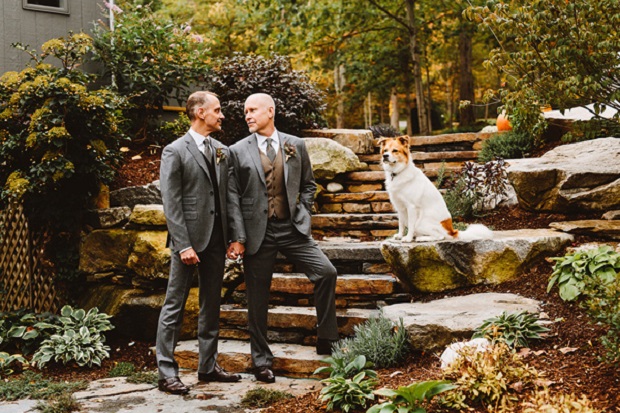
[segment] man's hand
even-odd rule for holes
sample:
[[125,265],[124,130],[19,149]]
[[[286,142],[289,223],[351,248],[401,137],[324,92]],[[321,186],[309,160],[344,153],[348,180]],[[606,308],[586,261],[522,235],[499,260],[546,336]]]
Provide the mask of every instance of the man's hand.
[[200,261],[194,249],[193,248],[189,248],[189,249],[182,251],[180,254],[181,261],[186,265],[197,265]]
[[227,251],[227,257],[232,260],[236,260],[237,258],[242,257],[245,250],[245,246],[241,243],[236,241],[230,244]]

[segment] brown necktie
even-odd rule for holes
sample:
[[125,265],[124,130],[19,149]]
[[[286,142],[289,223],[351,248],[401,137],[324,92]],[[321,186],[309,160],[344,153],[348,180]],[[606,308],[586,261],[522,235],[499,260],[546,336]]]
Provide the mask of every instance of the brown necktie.
[[271,163],[273,163],[276,157],[276,152],[273,147],[272,144],[273,140],[271,138],[267,138],[266,141],[267,145],[266,152],[267,157],[270,159]]

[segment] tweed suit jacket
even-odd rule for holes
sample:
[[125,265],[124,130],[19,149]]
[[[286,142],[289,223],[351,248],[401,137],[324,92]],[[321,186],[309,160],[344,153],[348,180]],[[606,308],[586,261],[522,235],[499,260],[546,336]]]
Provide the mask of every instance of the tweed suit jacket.
[[[167,245],[175,253],[191,246],[197,253],[205,250],[209,242],[216,218],[214,186],[209,175],[208,168],[205,158],[192,137],[189,133],[163,148],[160,170],[160,187],[168,231],[168,240]],[[216,140],[212,138],[212,145],[219,159],[214,165],[218,181],[220,202],[220,217],[224,234],[224,240],[227,240],[227,222],[226,193],[228,185],[228,170],[229,152],[227,147]]]
[[[267,188],[264,171],[261,162],[257,136],[252,134],[230,147],[228,206],[228,212],[230,235],[232,241],[245,240],[246,254],[252,255],[257,252],[265,236],[268,219],[268,203]],[[311,212],[316,190],[316,186],[308,153],[303,139],[277,131],[284,162],[284,176],[291,222],[299,232],[309,237],[311,236]]]

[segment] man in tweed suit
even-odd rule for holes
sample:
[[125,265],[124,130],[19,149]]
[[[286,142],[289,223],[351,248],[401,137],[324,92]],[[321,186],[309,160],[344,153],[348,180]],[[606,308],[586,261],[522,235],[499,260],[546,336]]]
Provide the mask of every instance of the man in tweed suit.
[[179,338],[184,310],[196,268],[199,276],[199,300],[198,339],[199,349],[198,380],[207,382],[214,381],[232,382],[240,380],[240,375],[227,373],[216,362],[219,330],[220,298],[223,277],[227,234],[227,219],[226,194],[228,183],[228,148],[208,135],[220,130],[223,116],[218,98],[209,92],[199,91],[189,96],[187,103],[187,114],[191,122],[191,127],[187,134],[168,145],[163,149],[160,170],[160,187],[168,231],[168,246],[171,250],[171,264],[166,296],[160,315],[156,343],[156,356],[159,374],[159,390],[175,394],[186,394],[189,390],[178,377],[178,365],[174,358],[174,350]]
[[267,319],[270,288],[276,254],[280,252],[296,265],[314,283],[314,301],[317,313],[317,353],[330,355],[332,343],[339,339],[336,320],[335,301],[336,270],[311,237],[311,214],[316,188],[309,157],[303,139],[276,131],[274,121],[276,107],[270,95],[260,93],[249,96],[245,103],[246,122],[252,134],[229,148],[230,152],[230,170],[228,200],[231,244],[228,250],[228,256],[233,259],[244,254],[245,283],[247,293],[251,352],[256,380],[270,383],[276,380],[271,370],[273,357],[267,341]]

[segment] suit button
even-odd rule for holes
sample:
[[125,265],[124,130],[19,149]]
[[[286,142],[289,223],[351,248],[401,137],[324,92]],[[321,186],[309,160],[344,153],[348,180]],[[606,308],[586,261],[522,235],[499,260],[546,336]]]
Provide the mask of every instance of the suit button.
[[215,213],[212,209],[212,211],[210,211],[210,214],[213,215]]
[[213,195],[215,193],[212,191],[210,191],[210,195]]
[[266,210],[264,210],[264,213],[267,214],[269,212]]

